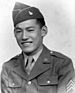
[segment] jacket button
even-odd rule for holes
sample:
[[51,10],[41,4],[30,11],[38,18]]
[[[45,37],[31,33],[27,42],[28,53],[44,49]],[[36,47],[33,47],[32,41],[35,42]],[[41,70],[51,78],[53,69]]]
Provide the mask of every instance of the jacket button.
[[50,81],[47,81],[48,84],[50,84]]
[[31,83],[31,81],[28,81],[28,85],[32,84]]
[[51,55],[53,52],[54,51],[50,51]]
[[15,83],[12,83],[13,86],[15,86]]

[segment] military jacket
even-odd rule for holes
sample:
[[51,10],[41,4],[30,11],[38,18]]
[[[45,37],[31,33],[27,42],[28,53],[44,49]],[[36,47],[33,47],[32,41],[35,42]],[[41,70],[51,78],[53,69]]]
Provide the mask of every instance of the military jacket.
[[71,59],[65,56],[64,55],[54,51],[49,50],[49,49],[44,46],[43,49],[42,53],[41,54],[37,60],[37,61],[31,71],[30,75],[27,74],[24,66],[24,60],[23,53],[20,54],[14,57],[7,62],[4,63],[2,68],[1,77],[1,92],[4,93],[67,93],[67,89],[66,87],[68,83],[72,78],[74,69],[73,66]]

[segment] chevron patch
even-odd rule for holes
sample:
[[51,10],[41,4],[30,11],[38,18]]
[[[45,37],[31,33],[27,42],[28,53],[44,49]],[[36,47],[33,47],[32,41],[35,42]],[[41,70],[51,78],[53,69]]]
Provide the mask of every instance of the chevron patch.
[[75,93],[75,82],[72,80],[71,79],[67,85],[66,84],[66,89],[67,93]]

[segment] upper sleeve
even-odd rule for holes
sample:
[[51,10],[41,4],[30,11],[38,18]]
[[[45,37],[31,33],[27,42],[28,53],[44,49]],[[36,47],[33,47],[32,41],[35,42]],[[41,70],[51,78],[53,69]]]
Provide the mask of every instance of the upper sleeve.
[[4,63],[2,67],[1,76],[1,93],[12,93],[10,88],[8,88],[8,71],[7,71],[5,63]]
[[64,82],[62,83],[66,82],[65,83],[69,81],[71,79],[72,79],[74,73],[74,69],[73,64],[71,59],[67,58],[65,59],[64,60],[61,65],[59,69],[59,75],[58,80],[59,78],[59,83]]
[[[64,59],[64,61],[62,63],[59,70],[59,77],[58,77],[58,80],[59,80],[59,85],[58,85],[58,93],[69,93],[68,91],[69,91],[69,89],[71,90],[70,88],[67,88],[71,86],[71,84],[68,86],[69,83],[70,83],[73,79],[74,78],[74,67],[73,66],[72,60],[68,58]],[[73,92],[70,92],[70,93],[73,93]],[[68,86],[68,87],[67,86]]]

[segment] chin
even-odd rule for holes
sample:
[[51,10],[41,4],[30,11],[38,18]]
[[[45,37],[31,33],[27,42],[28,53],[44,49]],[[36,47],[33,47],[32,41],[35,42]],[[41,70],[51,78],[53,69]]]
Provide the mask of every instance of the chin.
[[37,51],[37,49],[33,48],[29,49],[28,47],[28,49],[24,49],[22,50],[25,54],[30,55],[34,55]]
[[28,54],[33,52],[35,50],[33,49],[23,49],[23,52]]

